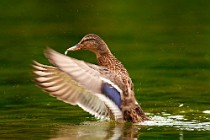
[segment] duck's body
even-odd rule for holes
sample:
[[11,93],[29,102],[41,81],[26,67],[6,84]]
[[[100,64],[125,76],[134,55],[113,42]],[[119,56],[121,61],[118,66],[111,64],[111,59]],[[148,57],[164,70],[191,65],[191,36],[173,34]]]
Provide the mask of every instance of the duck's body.
[[111,52],[105,42],[98,36],[93,34],[89,34],[84,37],[76,46],[70,48],[65,52],[80,50],[84,49],[89,50],[95,53],[98,61],[99,66],[87,63],[83,61],[68,57],[52,50],[53,49],[47,49],[45,53],[46,56],[52,64],[57,67],[53,67],[44,65],[35,62],[34,67],[36,70],[34,73],[40,77],[35,79],[40,87],[42,87],[45,91],[50,92],[52,96],[56,96],[57,98],[74,105],[78,105],[85,110],[99,118],[109,118],[114,119],[119,122],[125,122],[123,121],[134,122],[141,122],[148,119],[141,108],[138,104],[134,96],[134,92],[133,85],[132,81],[127,71],[120,61],[117,60]]

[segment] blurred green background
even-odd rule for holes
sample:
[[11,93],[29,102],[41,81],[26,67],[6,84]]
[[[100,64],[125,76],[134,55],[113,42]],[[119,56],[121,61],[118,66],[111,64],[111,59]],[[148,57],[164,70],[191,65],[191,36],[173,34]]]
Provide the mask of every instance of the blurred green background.
[[[108,45],[115,56],[124,64],[133,80],[135,87],[136,96],[143,109],[151,115],[159,115],[163,112],[171,114],[182,114],[189,120],[197,120],[201,122],[209,121],[210,115],[202,112],[209,109],[210,86],[210,1],[206,0],[163,0],[105,1],[85,1],[79,0],[75,1],[65,0],[58,1],[54,0],[0,0],[0,87],[1,92],[0,97],[0,107],[1,111],[0,120],[0,138],[30,137],[51,138],[56,135],[56,131],[61,124],[66,124],[75,125],[87,121],[96,121],[90,115],[79,108],[68,105],[49,96],[34,85],[31,65],[33,59],[45,64],[49,64],[43,55],[43,51],[46,47],[50,47],[62,53],[69,47],[78,43],[83,36],[89,33],[94,33],[99,35]],[[94,63],[96,62],[95,57],[91,52],[85,51],[81,51],[67,54],[73,57]],[[159,136],[163,133],[160,129],[155,130],[151,135],[155,137],[171,139],[176,138],[175,129],[165,130],[169,132],[168,137]],[[194,133],[194,138],[201,136],[209,139],[208,131],[200,133]],[[151,128],[146,128],[141,131],[146,133],[145,138],[149,138]],[[191,138],[192,133],[187,132],[187,137]]]

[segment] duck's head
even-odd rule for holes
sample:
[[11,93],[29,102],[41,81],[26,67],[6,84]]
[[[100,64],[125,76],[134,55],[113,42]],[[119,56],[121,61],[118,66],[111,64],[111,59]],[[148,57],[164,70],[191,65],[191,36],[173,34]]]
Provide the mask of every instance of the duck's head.
[[106,54],[104,53],[109,53],[110,51],[108,47],[104,41],[97,35],[93,34],[89,34],[85,36],[84,36],[80,42],[74,46],[69,48],[65,51],[65,55],[66,54],[70,51],[85,50],[89,50],[93,52],[97,55]]

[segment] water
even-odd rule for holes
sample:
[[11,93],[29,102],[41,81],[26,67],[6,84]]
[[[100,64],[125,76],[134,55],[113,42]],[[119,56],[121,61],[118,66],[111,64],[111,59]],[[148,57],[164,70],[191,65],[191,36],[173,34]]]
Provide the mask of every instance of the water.
[[[188,139],[210,139],[210,109],[209,105],[210,91],[210,76],[209,72],[210,66],[210,19],[209,14],[210,10],[210,2],[204,0],[198,1],[168,1],[164,0],[158,1],[136,1],[128,2],[116,1],[112,3],[107,2],[79,1],[74,2],[66,1],[43,1],[35,0],[5,1],[1,0],[0,5],[1,9],[0,16],[0,26],[1,30],[0,39],[0,88],[1,92],[0,97],[0,139],[120,139],[125,138],[148,139],[177,139],[181,140]],[[102,37],[109,46],[114,55],[123,63],[128,70],[134,82],[136,96],[139,102],[146,113],[151,119],[150,121],[138,124],[116,124],[113,122],[99,121],[78,107],[68,105],[49,96],[34,85],[34,83],[30,80],[34,77],[31,73],[31,63],[33,59],[46,64],[49,64],[43,56],[43,50],[47,47],[51,47],[56,50],[63,53],[70,46],[74,46],[86,33],[95,33]],[[95,57],[92,53],[85,51],[81,51],[67,54],[80,59],[95,63]]]

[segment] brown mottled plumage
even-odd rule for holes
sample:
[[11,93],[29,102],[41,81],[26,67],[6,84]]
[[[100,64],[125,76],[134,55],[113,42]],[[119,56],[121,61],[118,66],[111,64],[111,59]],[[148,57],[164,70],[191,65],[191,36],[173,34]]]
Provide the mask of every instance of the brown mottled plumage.
[[48,59],[55,67],[43,65],[37,62],[34,62],[33,67],[35,68],[34,72],[38,77],[34,80],[38,83],[36,84],[45,90],[43,91],[50,92],[51,96],[57,97],[57,98],[73,105],[78,105],[86,111],[95,116],[99,118],[109,118],[114,119],[119,122],[140,122],[144,121],[148,119],[134,97],[134,93],[133,84],[131,79],[127,71],[123,65],[114,57],[106,44],[101,38],[94,34],[88,34],[76,45],[66,50],[65,54],[70,51],[83,50],[89,50],[95,53],[98,61],[98,65],[91,64],[83,61],[68,57],[53,50],[48,48],[45,52],[45,55]]
[[[95,53],[98,61],[98,64],[107,68],[112,72],[116,74],[118,79],[120,79],[121,83],[116,83],[123,91],[123,96],[121,108],[124,116],[124,120],[131,122],[140,122],[148,119],[141,108],[138,104],[134,96],[134,89],[132,81],[127,71],[121,62],[115,58],[116,57],[112,54],[107,45],[100,37],[94,34],[89,34],[85,36],[84,36],[80,42],[73,49],[69,48],[70,49],[66,51],[86,50],[89,50]],[[114,82],[115,84],[115,81],[111,81]]]

